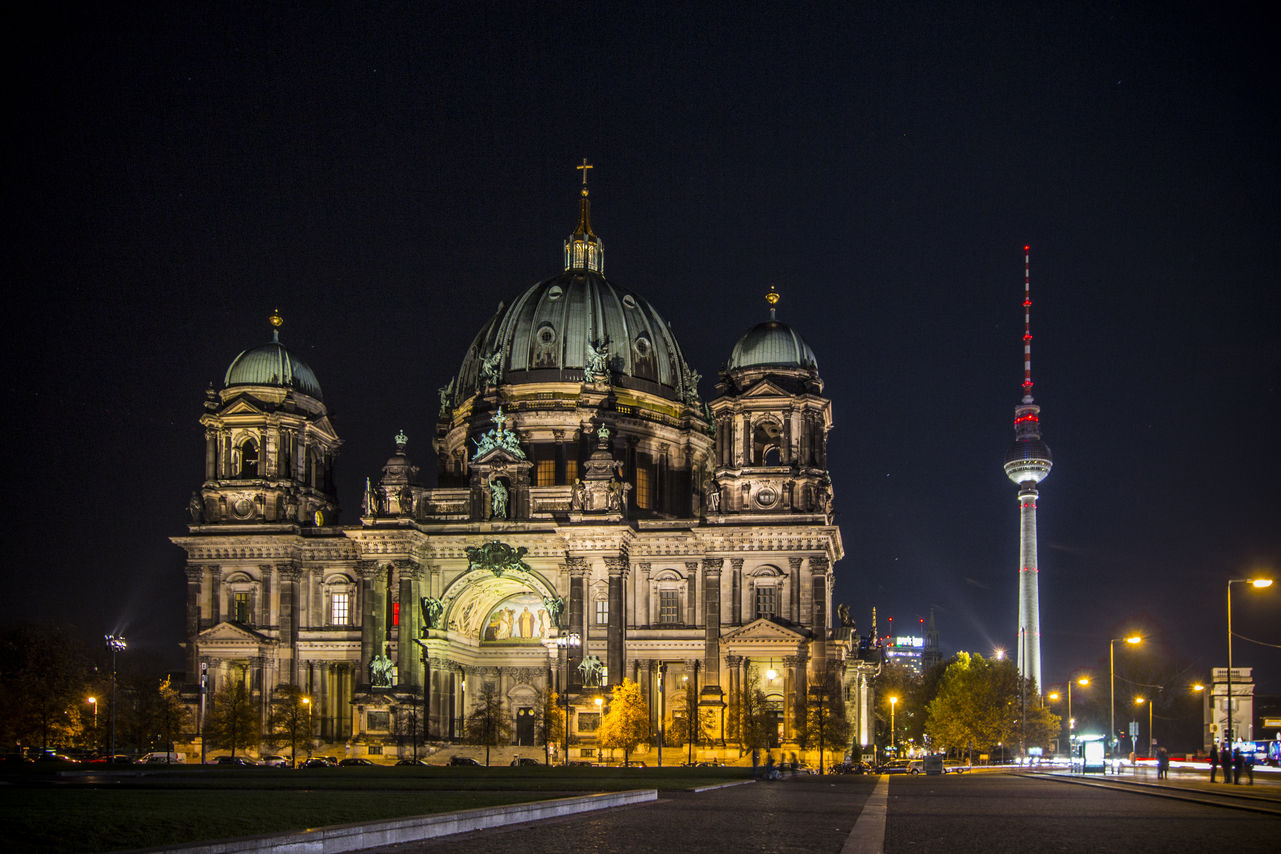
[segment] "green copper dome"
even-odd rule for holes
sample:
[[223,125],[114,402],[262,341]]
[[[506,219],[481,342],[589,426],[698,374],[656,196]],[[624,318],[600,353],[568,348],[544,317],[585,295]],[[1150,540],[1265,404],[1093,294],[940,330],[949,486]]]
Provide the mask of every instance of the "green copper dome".
[[753,368],[778,367],[807,370],[817,370],[817,361],[812,350],[796,331],[783,322],[772,319],[757,325],[742,336],[733,348],[727,367],[730,371]]
[[273,315],[271,321],[274,328],[272,341],[259,347],[243,351],[231,363],[227,370],[224,381],[224,387],[247,385],[265,385],[295,389],[318,400],[323,400],[320,384],[314,372],[307,364],[287,350],[278,340],[278,328],[283,322],[278,315]]

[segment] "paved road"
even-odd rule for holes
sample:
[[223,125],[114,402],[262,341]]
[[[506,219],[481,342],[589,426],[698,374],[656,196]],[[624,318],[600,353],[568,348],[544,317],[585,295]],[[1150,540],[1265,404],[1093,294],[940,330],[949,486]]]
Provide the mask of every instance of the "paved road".
[[[1274,854],[1281,846],[1281,818],[1136,793],[1005,774],[984,774],[953,777],[802,777],[771,784],[759,783],[703,793],[665,795],[653,804],[382,849],[383,853],[446,852],[453,854],[510,854],[560,852],[575,854],[650,852],[795,852],[799,854],[898,854],[951,852],[993,854],[1036,852],[1141,852],[1230,851],[1234,854]],[[885,846],[878,845],[878,824]]]

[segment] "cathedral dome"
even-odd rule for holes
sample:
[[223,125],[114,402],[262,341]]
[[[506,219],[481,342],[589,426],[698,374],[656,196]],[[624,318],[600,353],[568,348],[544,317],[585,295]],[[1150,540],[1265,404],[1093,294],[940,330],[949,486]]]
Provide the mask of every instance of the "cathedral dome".
[[812,349],[793,328],[775,318],[775,307],[780,297],[772,287],[766,299],[770,306],[770,319],[755,326],[742,336],[734,346],[726,368],[731,371],[758,368],[784,368],[817,371],[817,361]]
[[308,365],[285,348],[279,341],[279,328],[284,322],[276,313],[270,319],[273,330],[272,342],[241,352],[229,365],[224,380],[224,387],[243,385],[261,385],[293,388],[318,400],[323,400],[320,385],[314,372]]
[[604,275],[603,246],[590,227],[586,189],[581,195],[579,224],[565,243],[565,271],[528,288],[509,305],[502,304],[476,336],[463,360],[452,395],[456,404],[487,385],[554,382],[582,383],[604,378],[616,386],[657,395],[679,403],[696,400],[697,375],[690,371],[669,324],[641,295],[612,283]]

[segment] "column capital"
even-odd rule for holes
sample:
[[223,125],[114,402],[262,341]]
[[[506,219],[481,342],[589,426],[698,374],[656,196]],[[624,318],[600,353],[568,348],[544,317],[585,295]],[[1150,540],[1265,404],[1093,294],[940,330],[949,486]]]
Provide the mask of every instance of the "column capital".
[[809,558],[810,569],[812,574],[826,574],[830,569],[830,562],[826,556],[818,555]]
[[356,570],[361,579],[365,581],[372,581],[376,579],[381,570],[376,560],[362,560],[357,563]]
[[588,574],[589,570],[589,565],[588,560],[584,557],[566,555],[566,557],[562,567],[574,576],[584,576]]
[[184,568],[184,573],[189,583],[202,583],[205,573],[205,567],[201,565],[189,565]]
[[611,578],[616,576],[621,577],[626,577],[630,571],[630,562],[628,558],[624,556],[606,556],[603,559]]
[[724,558],[705,558],[702,560],[703,570],[705,574],[719,574],[724,564]]
[[291,582],[296,582],[300,581],[303,573],[303,569],[295,564],[281,564],[276,567],[277,571],[284,580]]
[[741,558],[732,558],[730,561],[732,571],[737,573],[741,571],[745,561]]

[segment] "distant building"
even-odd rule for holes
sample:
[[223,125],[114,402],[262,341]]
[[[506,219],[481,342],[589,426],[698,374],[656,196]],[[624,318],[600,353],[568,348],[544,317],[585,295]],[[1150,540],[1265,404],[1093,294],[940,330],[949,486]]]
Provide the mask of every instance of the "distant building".
[[[1228,710],[1228,667],[1212,668],[1210,690],[1203,695],[1204,745],[1207,752],[1211,743],[1223,741],[1227,736]],[[1254,685],[1251,667],[1235,667],[1231,668],[1232,729],[1235,741],[1249,741],[1254,739]]]

